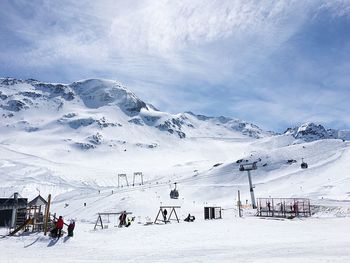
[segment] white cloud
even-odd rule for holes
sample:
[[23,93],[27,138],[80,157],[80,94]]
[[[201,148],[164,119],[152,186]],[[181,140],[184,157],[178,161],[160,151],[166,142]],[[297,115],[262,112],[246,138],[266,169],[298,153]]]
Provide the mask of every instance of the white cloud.
[[[287,98],[284,93],[286,89],[310,91],[314,95],[316,82],[332,84],[334,88],[344,87],[348,81],[349,66],[343,61],[337,70],[326,64],[318,68],[312,63],[308,63],[302,54],[296,53],[296,58],[286,56],[291,53],[289,41],[309,23],[315,20],[325,11],[330,12],[335,20],[350,14],[350,2],[343,0],[291,0],[287,1],[267,0],[183,0],[179,1],[151,0],[117,1],[113,0],[85,1],[52,0],[14,1],[2,1],[0,11],[0,37],[12,39],[0,42],[0,69],[19,70],[41,74],[33,77],[46,80],[45,76],[61,76],[70,81],[90,77],[101,77],[117,79],[130,84],[138,92],[154,102],[158,102],[165,108],[173,111],[180,109],[220,112],[216,107],[221,104],[214,99],[226,101],[240,99],[234,107],[222,108],[221,113],[236,114],[249,117],[258,112],[251,106],[259,104],[269,110],[270,118],[293,119],[296,113],[299,119],[318,115],[315,109],[326,108],[327,95],[319,104],[310,96],[301,99],[292,95]],[[300,60],[290,73],[295,78],[279,79],[279,75],[283,76],[288,73],[283,67],[291,64],[295,61]],[[285,61],[280,57],[281,53],[294,61]],[[303,107],[308,103],[312,106],[303,114]],[[322,77],[331,70],[333,75],[326,79]],[[15,41],[22,44],[1,46]],[[334,103],[339,102],[339,95],[335,94]],[[172,100],[182,105],[171,106]],[[219,93],[218,97],[212,99],[210,95]],[[295,82],[282,85],[284,80]],[[310,79],[315,83],[308,86]]]

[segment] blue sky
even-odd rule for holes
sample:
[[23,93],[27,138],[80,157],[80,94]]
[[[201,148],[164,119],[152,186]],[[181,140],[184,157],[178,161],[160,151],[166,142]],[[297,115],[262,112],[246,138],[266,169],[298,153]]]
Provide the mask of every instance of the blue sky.
[[127,1],[105,0],[94,1],[0,0],[0,75],[21,78],[33,78],[44,81],[69,83],[77,80],[89,78],[105,78],[118,80],[127,86],[144,100],[153,104],[160,109],[174,113],[186,111],[209,115],[225,115],[250,121],[266,129],[282,131],[286,128],[308,121],[318,122],[330,127],[350,129],[350,0],[301,0],[289,1],[259,0],[191,0],[167,1],[141,0]]

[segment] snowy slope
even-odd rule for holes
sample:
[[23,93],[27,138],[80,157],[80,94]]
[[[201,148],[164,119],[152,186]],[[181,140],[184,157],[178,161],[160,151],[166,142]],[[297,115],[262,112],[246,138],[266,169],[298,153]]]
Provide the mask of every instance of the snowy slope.
[[[239,164],[256,162],[258,169],[252,172],[256,197],[307,197],[311,199],[316,218],[350,216],[350,142],[346,141],[347,131],[331,131],[314,124],[307,124],[280,135],[264,131],[253,124],[227,117],[207,117],[189,112],[174,114],[163,112],[143,101],[132,92],[115,81],[94,79],[75,82],[69,85],[44,83],[34,80],[0,79],[0,196],[7,197],[16,192],[25,197],[32,198],[39,193],[45,197],[50,193],[53,197],[52,212],[63,215],[66,220],[73,218],[77,220],[77,238],[55,242],[42,235],[0,240],[0,249],[6,249],[6,254],[0,253],[0,262],[21,262],[22,258],[16,254],[20,247],[41,249],[43,258],[58,257],[67,246],[75,251],[86,250],[85,255],[70,251],[72,262],[115,262],[116,258],[122,258],[131,262],[176,262],[209,262],[218,258],[227,263],[238,257],[247,262],[255,261],[260,254],[269,255],[260,262],[278,262],[287,254],[292,261],[305,259],[299,256],[312,251],[308,262],[346,262],[349,258],[349,239],[340,231],[348,222],[348,218],[304,221],[274,222],[250,218],[246,221],[236,218],[237,189],[241,191],[242,200],[250,203],[247,174],[239,171]],[[198,220],[192,225],[177,225],[144,227],[143,223],[154,220],[160,205],[180,205],[179,215],[182,219],[189,213],[194,214]],[[116,218],[105,219],[104,223],[109,225],[109,229],[101,231],[92,231],[98,212],[118,212],[124,210],[132,211],[137,220],[130,230],[114,228]],[[219,223],[206,222],[202,219],[203,205],[218,205],[224,208],[224,220]],[[324,240],[331,239],[338,240],[332,246],[333,252],[315,253],[330,243],[316,239],[322,228],[334,228],[333,232],[321,234]],[[180,198],[174,201],[168,197],[174,182],[178,183]],[[132,186],[133,172],[143,172],[145,184],[141,186],[139,180]],[[123,187],[118,187],[118,173],[127,173],[129,186],[122,182]],[[266,246],[255,238],[258,230],[262,237],[268,237]],[[310,165],[306,170],[300,168],[302,157]],[[36,262],[35,253],[27,253],[29,262]],[[278,239],[281,230],[285,235],[285,243]],[[243,252],[253,247],[257,251],[252,254]],[[155,244],[164,252],[154,253]],[[115,247],[122,249],[116,256]],[[202,256],[205,247],[208,257]],[[232,247],[240,247],[233,254]],[[136,241],[139,245],[137,249],[133,247]],[[203,239],[203,228],[207,233]],[[114,245],[106,244],[109,239]],[[120,238],[129,241],[121,243]],[[302,242],[295,236],[296,231]],[[96,254],[96,246],[101,248]]]
[[[142,171],[151,186],[163,188],[164,196],[167,199],[170,184],[175,181],[188,186],[189,196],[199,196],[203,202],[218,199],[223,202],[232,202],[232,192],[239,188],[246,189],[246,175],[239,172],[237,160],[257,161],[258,169],[253,175],[257,196],[279,195],[284,196],[305,196],[320,199],[349,200],[348,183],[349,174],[338,167],[347,168],[349,142],[330,138],[329,134],[324,127],[310,123],[281,135],[276,135],[262,130],[253,124],[225,117],[207,117],[189,112],[176,114],[162,112],[139,98],[132,92],[115,81],[95,79],[79,81],[68,85],[45,83],[34,80],[20,80],[5,78],[0,80],[1,139],[0,176],[4,183],[0,188],[0,193],[6,196],[18,191],[24,195],[34,196],[38,190],[45,194],[52,193],[57,201],[63,202],[75,195],[82,198],[81,192],[94,193],[99,189],[105,189],[109,192],[117,187],[117,173],[127,173],[131,181],[133,172]],[[300,162],[303,157],[311,167],[307,170],[300,170]],[[138,193],[142,194],[145,189],[137,189],[132,191],[131,199]],[[245,189],[242,194],[248,199],[248,193]],[[287,160],[295,160],[290,164]]]

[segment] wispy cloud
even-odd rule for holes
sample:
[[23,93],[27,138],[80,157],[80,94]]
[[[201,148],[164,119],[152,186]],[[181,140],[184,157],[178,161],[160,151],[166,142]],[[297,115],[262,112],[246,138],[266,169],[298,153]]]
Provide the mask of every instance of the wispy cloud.
[[96,1],[58,1],[48,0],[18,1],[3,0],[0,4],[0,74],[18,77],[32,77],[48,81],[68,82],[83,78],[98,77],[117,79],[128,85],[142,97],[160,108],[174,112],[181,110],[190,110],[208,114],[230,115],[250,120],[271,129],[282,129],[287,125],[308,120],[313,120],[345,127],[349,125],[349,110],[342,99],[350,97],[349,85],[350,73],[350,36],[347,32],[350,25],[350,2],[342,0],[273,1],[269,0],[221,1],[206,0],[190,1],[153,1],[149,0],[121,1],[106,0]]

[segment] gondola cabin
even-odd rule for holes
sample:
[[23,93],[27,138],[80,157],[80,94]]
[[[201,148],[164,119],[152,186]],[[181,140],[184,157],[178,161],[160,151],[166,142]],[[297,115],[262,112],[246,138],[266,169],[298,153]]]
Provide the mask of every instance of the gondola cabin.
[[178,199],[179,197],[179,193],[177,189],[177,183],[174,183],[175,187],[174,189],[170,191],[170,198],[173,199]]
[[304,163],[304,159],[302,159],[301,168],[303,169],[307,169],[308,167],[308,165],[305,161]]

